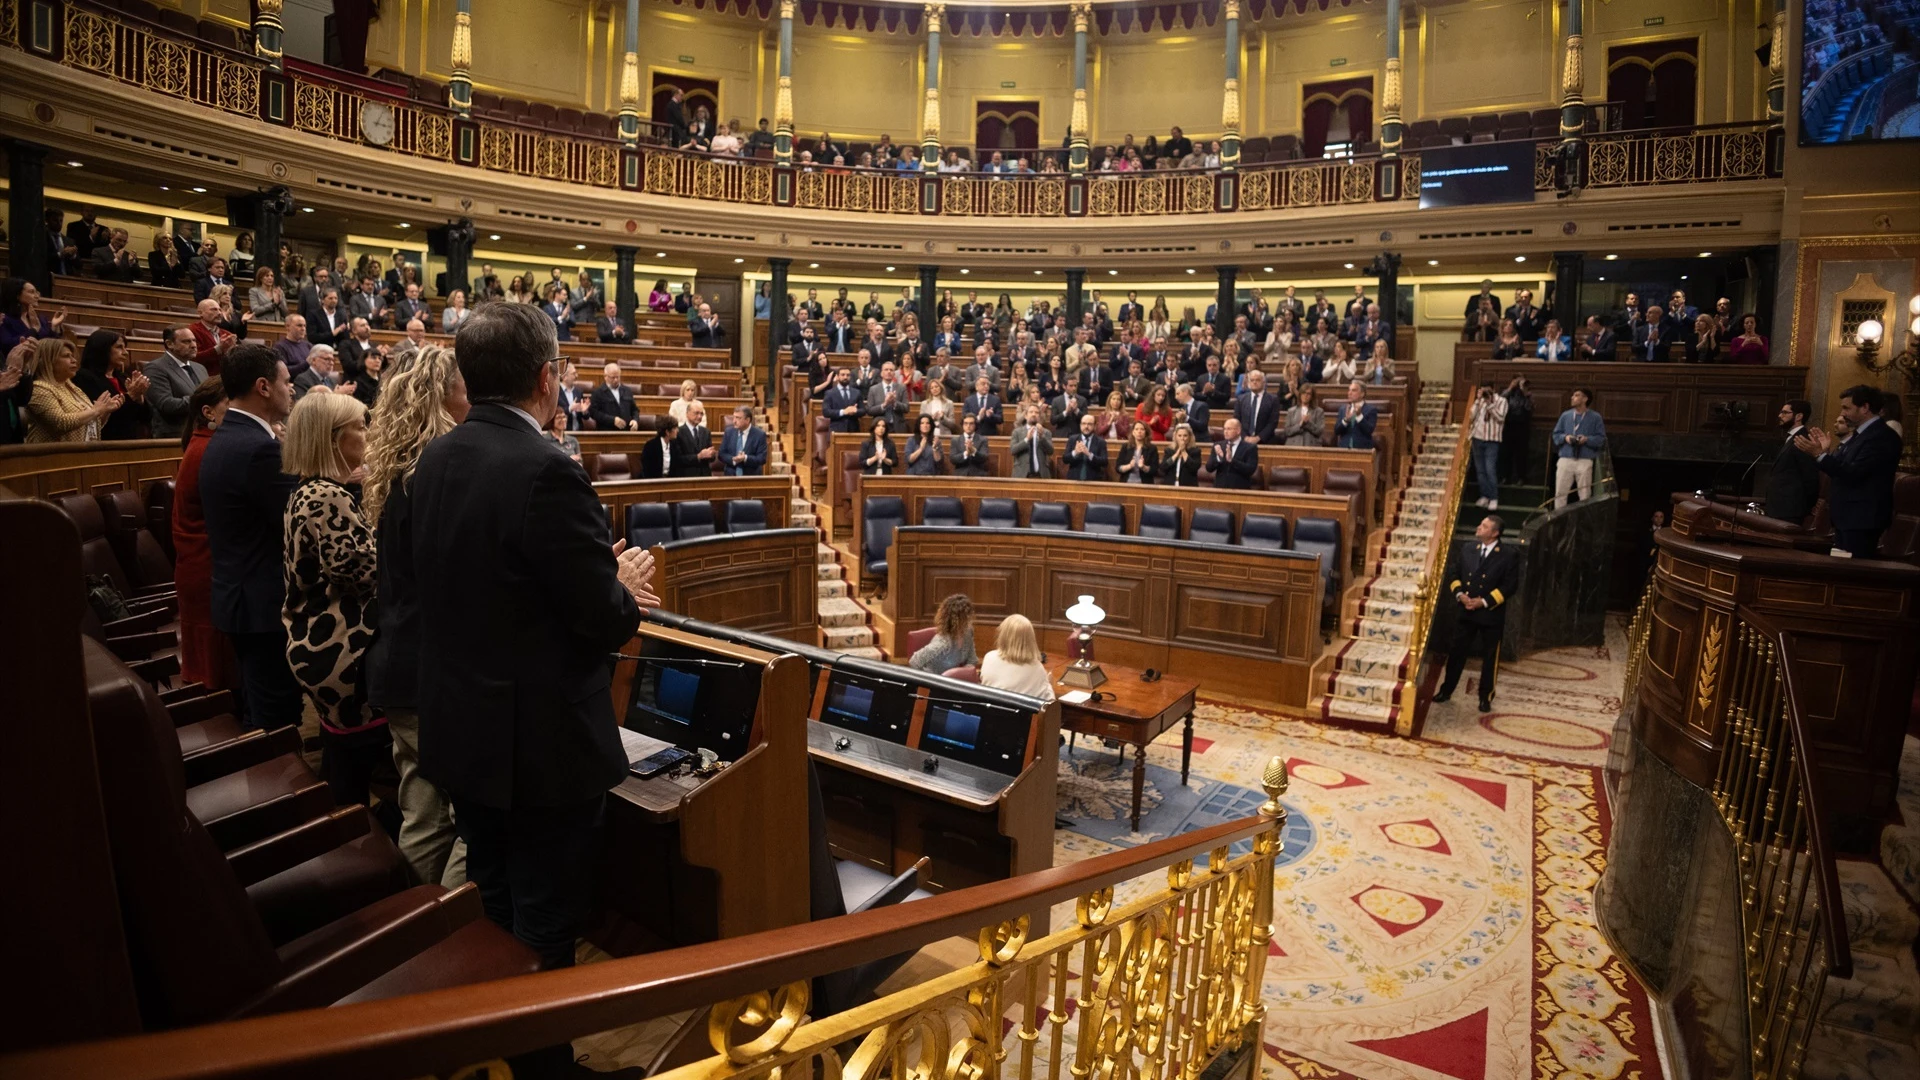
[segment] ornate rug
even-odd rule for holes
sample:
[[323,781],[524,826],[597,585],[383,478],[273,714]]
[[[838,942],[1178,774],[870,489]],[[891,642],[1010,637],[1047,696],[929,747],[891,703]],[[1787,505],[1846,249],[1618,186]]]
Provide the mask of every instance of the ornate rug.
[[[1609,820],[1597,768],[1295,721],[1244,708],[1203,703],[1198,715],[1191,782],[1179,783],[1177,738],[1151,746],[1141,831],[1130,832],[1131,772],[1097,745],[1063,758],[1062,813],[1073,827],[1056,831],[1056,858],[1064,863],[1245,815],[1262,800],[1257,780],[1269,755],[1280,754],[1290,763],[1289,821],[1276,871],[1275,936],[1265,978],[1267,1076],[1372,1080],[1501,1080],[1520,1077],[1654,1080],[1660,1076],[1645,996],[1593,926],[1590,891],[1602,867]],[[1135,883],[1141,891],[1158,886],[1158,875]]]

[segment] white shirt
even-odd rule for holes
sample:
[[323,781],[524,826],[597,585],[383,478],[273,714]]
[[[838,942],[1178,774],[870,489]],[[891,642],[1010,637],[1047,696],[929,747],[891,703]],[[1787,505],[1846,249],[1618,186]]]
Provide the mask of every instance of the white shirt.
[[531,414],[514,405],[502,403],[504,407],[521,418],[533,429],[536,434],[544,434],[542,426]]
[[988,686],[1049,701],[1054,700],[1055,694],[1048,673],[1037,661],[1017,664],[1004,660],[996,650],[988,652],[981,662],[979,673],[981,684]]
[[228,412],[234,415],[245,416],[257,423],[273,438],[278,439],[278,435],[274,431],[270,422],[236,405],[229,404]]

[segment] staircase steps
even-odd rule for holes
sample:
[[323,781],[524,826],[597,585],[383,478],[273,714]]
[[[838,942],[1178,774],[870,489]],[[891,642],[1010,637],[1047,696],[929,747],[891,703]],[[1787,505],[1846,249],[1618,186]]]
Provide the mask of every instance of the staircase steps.
[[857,570],[851,575],[843,552],[828,543],[816,505],[808,496],[802,482],[804,478],[795,472],[785,453],[781,440],[774,439],[769,447],[769,472],[790,477],[792,482],[789,495],[788,526],[795,528],[810,528],[816,532],[816,618],[820,630],[822,647],[850,655],[871,659],[885,659],[885,653],[878,647],[870,610],[857,599]]

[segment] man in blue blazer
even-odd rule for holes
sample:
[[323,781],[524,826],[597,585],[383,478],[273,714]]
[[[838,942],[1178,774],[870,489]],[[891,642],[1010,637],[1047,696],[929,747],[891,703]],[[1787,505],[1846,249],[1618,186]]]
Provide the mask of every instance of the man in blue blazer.
[[1831,435],[1816,427],[1795,439],[1794,445],[1817,456],[1818,468],[1830,477],[1827,500],[1836,546],[1857,558],[1878,558],[1880,536],[1892,521],[1894,482],[1903,447],[1902,440],[1882,419],[1886,396],[1879,388],[1859,384],[1841,392],[1840,415],[1855,431],[1845,443],[1836,445]]
[[217,427],[202,460],[199,480],[212,562],[212,622],[232,643],[240,671],[244,722],[267,731],[301,722],[303,697],[286,657],[287,634],[281,615],[286,594],[283,535],[286,504],[296,482],[281,469],[281,445],[273,425],[284,423],[292,406],[292,385],[284,362],[265,344],[243,341],[224,358],[221,372],[228,399],[228,418]]
[[1354,379],[1349,383],[1346,400],[1335,425],[1336,445],[1341,448],[1358,449],[1375,449],[1373,436],[1377,422],[1377,407],[1365,401],[1365,385],[1360,379]]
[[725,476],[761,476],[767,457],[767,435],[754,426],[750,407],[737,405],[732,415],[730,425],[723,435],[719,454]]

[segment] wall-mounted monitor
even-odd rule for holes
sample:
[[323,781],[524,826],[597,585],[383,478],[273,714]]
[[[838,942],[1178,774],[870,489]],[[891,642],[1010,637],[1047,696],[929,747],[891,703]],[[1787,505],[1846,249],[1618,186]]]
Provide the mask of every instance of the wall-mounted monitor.
[[1807,0],[1803,11],[1799,143],[1804,146],[1920,138],[1920,21],[1911,2],[1892,3],[1887,0]]
[[1535,191],[1535,149],[1532,140],[1482,143],[1423,149],[1420,154],[1420,203],[1421,209],[1534,201]]

